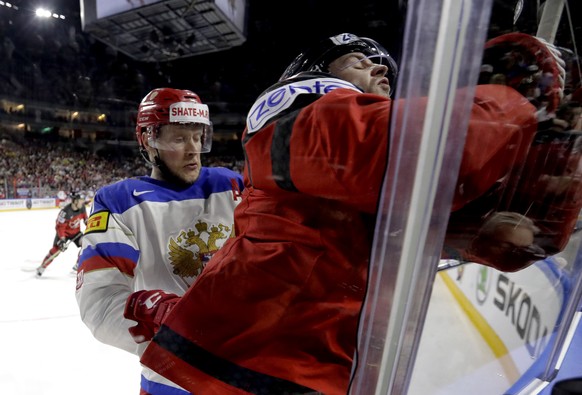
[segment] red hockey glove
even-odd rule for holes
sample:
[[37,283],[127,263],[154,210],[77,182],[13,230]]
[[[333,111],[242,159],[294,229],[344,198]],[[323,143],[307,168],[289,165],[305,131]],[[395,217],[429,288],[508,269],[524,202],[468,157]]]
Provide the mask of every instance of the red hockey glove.
[[131,294],[127,299],[124,312],[124,317],[137,322],[138,324],[128,329],[136,343],[140,343],[151,340],[159,328],[165,317],[169,314],[173,307],[180,299],[177,295],[165,292],[161,290],[142,290]]
[[[504,83],[512,87],[529,98],[539,99],[542,95],[549,101],[548,112],[554,111],[559,105],[563,95],[566,72],[565,63],[558,48],[543,39],[523,33],[514,32],[502,35],[488,41],[485,45],[485,50],[482,64],[488,66],[492,76],[497,76],[495,80],[500,81],[499,76],[503,77]],[[537,91],[540,97],[532,97],[532,93]]]

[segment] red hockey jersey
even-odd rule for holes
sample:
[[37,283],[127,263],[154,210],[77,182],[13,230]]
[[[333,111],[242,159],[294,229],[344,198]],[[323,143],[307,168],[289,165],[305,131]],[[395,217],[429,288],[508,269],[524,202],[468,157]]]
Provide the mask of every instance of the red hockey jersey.
[[[216,253],[200,276],[176,306],[142,357],[143,363],[195,394],[214,395],[259,393],[272,394],[323,393],[327,395],[346,395],[357,341],[357,328],[367,284],[368,266],[379,194],[384,175],[390,138],[388,131],[391,101],[383,97],[359,92],[355,89],[335,89],[310,101],[307,94],[300,108],[279,108],[276,115],[269,114],[276,102],[290,92],[280,87],[270,91],[279,93],[257,102],[251,111],[243,140],[246,157],[244,198],[235,211],[236,237]],[[523,144],[530,145],[536,127],[534,107],[515,91],[504,86],[479,86],[476,91],[467,140],[466,153],[460,174],[462,182],[475,184],[472,195],[485,190],[516,163],[514,156],[507,164],[497,152],[518,135]],[[473,196],[458,192],[455,197],[454,207],[461,207]]]
[[85,206],[83,206],[77,210],[73,209],[71,204],[68,204],[61,209],[57,217],[55,229],[58,237],[63,238],[67,237],[71,238],[80,232],[81,232],[81,222],[86,223],[88,218]]

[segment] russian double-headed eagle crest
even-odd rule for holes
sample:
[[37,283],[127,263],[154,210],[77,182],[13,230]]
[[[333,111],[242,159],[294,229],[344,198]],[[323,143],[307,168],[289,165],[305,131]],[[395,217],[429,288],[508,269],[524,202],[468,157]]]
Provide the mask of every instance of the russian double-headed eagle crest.
[[[198,276],[213,253],[217,251],[222,244],[230,237],[234,237],[233,227],[222,224],[214,225],[210,225],[199,220],[194,227],[194,229],[183,230],[176,238],[170,237],[169,244],[169,255],[170,261],[173,266],[173,273],[182,277],[194,277]],[[219,239],[224,241],[219,243]]]

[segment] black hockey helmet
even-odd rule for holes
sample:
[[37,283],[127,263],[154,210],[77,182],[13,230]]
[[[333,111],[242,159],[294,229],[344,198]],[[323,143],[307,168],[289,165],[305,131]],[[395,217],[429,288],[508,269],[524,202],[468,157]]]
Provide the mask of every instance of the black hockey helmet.
[[350,33],[342,33],[325,39],[305,51],[296,57],[283,73],[279,80],[284,80],[301,72],[309,71],[328,72],[328,67],[331,62],[343,55],[355,52],[360,52],[367,56],[371,61],[378,64],[382,64],[388,67],[387,76],[391,84],[395,84],[398,71],[398,66],[386,49],[374,40],[366,37],[360,37]]
[[70,196],[71,201],[74,201],[79,199],[83,199],[83,198],[79,192],[71,192],[69,198]]

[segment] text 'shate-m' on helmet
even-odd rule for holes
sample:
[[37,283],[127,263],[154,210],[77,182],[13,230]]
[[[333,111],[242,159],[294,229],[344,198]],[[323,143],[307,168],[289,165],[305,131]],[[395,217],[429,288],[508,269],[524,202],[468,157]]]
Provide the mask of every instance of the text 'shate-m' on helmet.
[[296,57],[283,73],[279,80],[282,81],[299,73],[308,71],[327,72],[330,63],[341,56],[350,53],[359,52],[365,55],[373,62],[378,64],[382,64],[388,67],[387,76],[391,84],[395,84],[398,71],[398,66],[392,57],[384,47],[372,39],[364,37],[360,37],[350,33],[342,33],[325,39],[305,51]]
[[136,136],[141,148],[143,145],[143,136],[144,132],[151,132],[156,138],[161,126],[171,124],[200,124],[204,126],[202,152],[209,152],[211,147],[212,137],[212,124],[209,117],[209,110],[207,105],[202,102],[197,94],[189,90],[183,90],[171,88],[157,88],[148,93],[142,100],[138,109],[136,129]]

